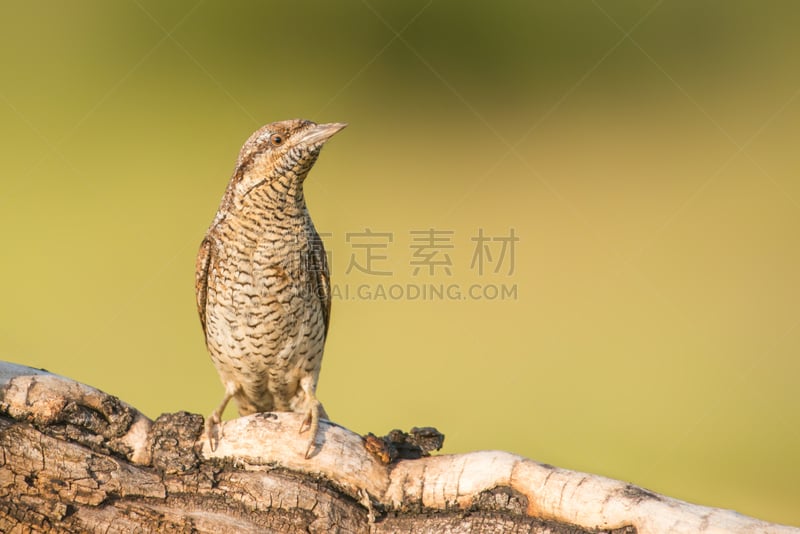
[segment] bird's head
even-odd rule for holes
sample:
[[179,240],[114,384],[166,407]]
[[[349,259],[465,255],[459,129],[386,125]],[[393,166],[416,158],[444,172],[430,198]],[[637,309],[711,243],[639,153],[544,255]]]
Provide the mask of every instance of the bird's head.
[[302,196],[302,184],[315,162],[324,143],[348,124],[344,123],[317,124],[309,120],[294,119],[269,124],[261,128],[251,135],[241,149],[231,185],[234,203],[239,203],[253,190],[262,186],[270,186],[272,193],[287,196]]

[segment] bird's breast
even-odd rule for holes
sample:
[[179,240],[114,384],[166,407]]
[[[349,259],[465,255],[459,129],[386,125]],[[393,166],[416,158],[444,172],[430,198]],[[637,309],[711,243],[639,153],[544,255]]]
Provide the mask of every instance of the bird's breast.
[[228,314],[240,317],[262,319],[264,314],[299,315],[308,304],[311,285],[308,261],[311,250],[306,221],[287,217],[281,220],[228,219],[216,229],[216,260],[211,267],[209,284],[221,290],[212,298],[219,304],[226,305]]

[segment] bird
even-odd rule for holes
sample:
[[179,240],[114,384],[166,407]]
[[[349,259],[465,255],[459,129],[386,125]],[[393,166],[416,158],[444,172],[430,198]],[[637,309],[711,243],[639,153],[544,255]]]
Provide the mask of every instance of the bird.
[[344,123],[318,124],[308,120],[294,119],[267,124],[252,134],[242,146],[232,175],[215,216],[201,243],[196,262],[196,303],[208,351],[224,387],[223,400],[206,420],[205,431],[213,451],[222,437],[221,416],[230,400],[236,399],[240,416],[264,412],[285,411],[305,414],[298,431],[311,433],[305,457],[309,458],[314,450],[320,418],[329,418],[315,393],[330,322],[331,304],[330,275],[324,245],[310,217],[304,194],[304,183],[324,144],[348,124]]

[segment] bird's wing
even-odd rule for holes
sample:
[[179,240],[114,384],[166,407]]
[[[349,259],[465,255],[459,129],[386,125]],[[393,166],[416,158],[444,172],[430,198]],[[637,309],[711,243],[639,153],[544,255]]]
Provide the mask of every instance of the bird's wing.
[[206,236],[201,244],[196,261],[195,276],[196,274],[195,284],[197,308],[204,333],[206,333],[206,307],[209,267],[211,262],[212,252],[212,245],[210,240]]
[[313,232],[310,242],[311,252],[309,258],[309,266],[314,294],[320,301],[324,316],[325,332],[326,336],[330,320],[331,301],[330,278],[323,241],[316,232]]

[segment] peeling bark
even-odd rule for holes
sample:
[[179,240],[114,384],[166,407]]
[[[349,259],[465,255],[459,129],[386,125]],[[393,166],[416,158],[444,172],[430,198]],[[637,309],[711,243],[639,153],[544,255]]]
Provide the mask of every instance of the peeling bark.
[[416,433],[364,438],[332,423],[322,423],[315,453],[309,460],[304,457],[308,437],[297,433],[302,416],[289,413],[258,414],[226,422],[218,447],[212,452],[203,433],[203,417],[187,413],[164,414],[153,422],[119,399],[88,386],[43,371],[0,362],[0,532],[207,532],[215,534],[253,532],[387,532],[652,533],[673,532],[800,533],[800,529],[771,524],[729,511],[685,503],[616,480],[560,469],[497,450],[459,455],[426,456],[439,439],[434,429],[419,429]]

